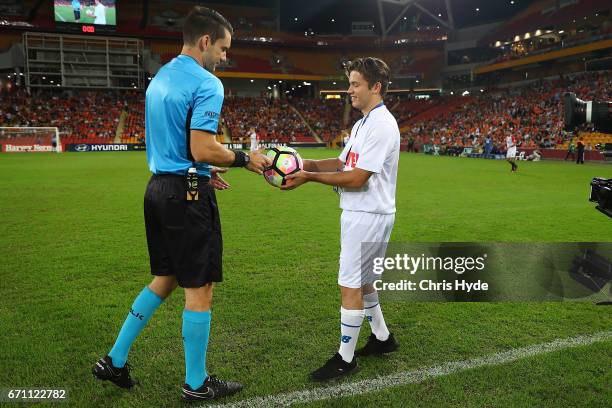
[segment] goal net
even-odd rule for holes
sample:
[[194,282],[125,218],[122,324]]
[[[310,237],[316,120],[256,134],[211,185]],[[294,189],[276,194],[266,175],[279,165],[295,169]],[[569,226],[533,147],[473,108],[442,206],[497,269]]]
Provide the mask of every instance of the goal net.
[[62,152],[58,127],[0,127],[0,139],[1,151],[9,153],[14,152]]

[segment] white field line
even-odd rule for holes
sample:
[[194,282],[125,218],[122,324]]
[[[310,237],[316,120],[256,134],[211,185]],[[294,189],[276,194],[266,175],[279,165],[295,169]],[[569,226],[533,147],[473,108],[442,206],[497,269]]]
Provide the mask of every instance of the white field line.
[[429,379],[486,366],[496,366],[531,357],[575,347],[585,346],[612,339],[612,331],[605,331],[590,335],[586,335],[556,340],[550,342],[523,347],[467,360],[443,363],[439,365],[411,371],[407,371],[354,382],[347,382],[335,385],[262,397],[255,397],[231,403],[216,405],[203,405],[202,408],[221,407],[229,408],[254,407],[285,407],[293,404],[310,402],[343,397],[360,395],[414,383],[419,383]]
[[61,16],[62,15],[58,12],[55,12],[56,17],[57,17],[63,22],[67,21]]

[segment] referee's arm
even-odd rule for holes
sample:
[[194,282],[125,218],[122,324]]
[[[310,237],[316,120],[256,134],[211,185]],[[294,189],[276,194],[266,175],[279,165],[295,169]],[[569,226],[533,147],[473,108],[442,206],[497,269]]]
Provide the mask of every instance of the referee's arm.
[[[201,130],[190,130],[190,147],[191,153],[195,161],[222,167],[232,166],[236,159],[236,155],[233,151],[226,148],[216,140],[216,135],[212,133]],[[251,153],[249,161],[245,168],[258,174],[263,174],[264,169],[272,164],[272,160],[258,151]]]
[[225,148],[221,143],[217,142],[215,134],[200,130],[190,130],[190,145],[191,153],[196,162],[208,163],[215,166],[228,167],[235,161],[235,152]]

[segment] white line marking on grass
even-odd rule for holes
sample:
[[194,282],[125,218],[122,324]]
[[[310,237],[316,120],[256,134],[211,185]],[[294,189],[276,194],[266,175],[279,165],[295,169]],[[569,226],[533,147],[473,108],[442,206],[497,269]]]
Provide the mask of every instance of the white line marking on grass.
[[[605,331],[594,334],[556,340],[546,343],[538,344],[467,360],[443,363],[439,365],[411,371],[407,371],[354,382],[349,382],[336,385],[261,397],[255,397],[232,403],[217,405],[213,407],[237,408],[242,407],[284,407],[299,403],[305,403],[335,398],[360,395],[409,384],[419,383],[429,379],[477,368],[489,366],[495,366],[535,356],[575,347],[584,346],[612,339],[612,331]],[[201,407],[211,408],[213,405],[205,405]]]
[[60,13],[56,11],[55,13],[56,17],[57,17],[63,22],[67,21],[62,17]]

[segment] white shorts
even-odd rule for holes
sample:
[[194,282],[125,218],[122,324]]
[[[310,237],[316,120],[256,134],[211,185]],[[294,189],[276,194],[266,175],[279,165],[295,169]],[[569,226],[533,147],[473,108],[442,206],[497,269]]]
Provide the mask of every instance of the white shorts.
[[257,150],[258,148],[258,144],[256,140],[251,139],[250,146],[250,151],[252,152]]
[[381,214],[343,210],[341,217],[341,245],[338,282],[340,286],[351,288],[357,288],[373,282],[381,277],[372,273],[373,257],[384,257],[394,224],[395,214]]
[[506,156],[506,158],[516,158],[516,154],[517,150],[516,146],[515,146],[508,148]]

